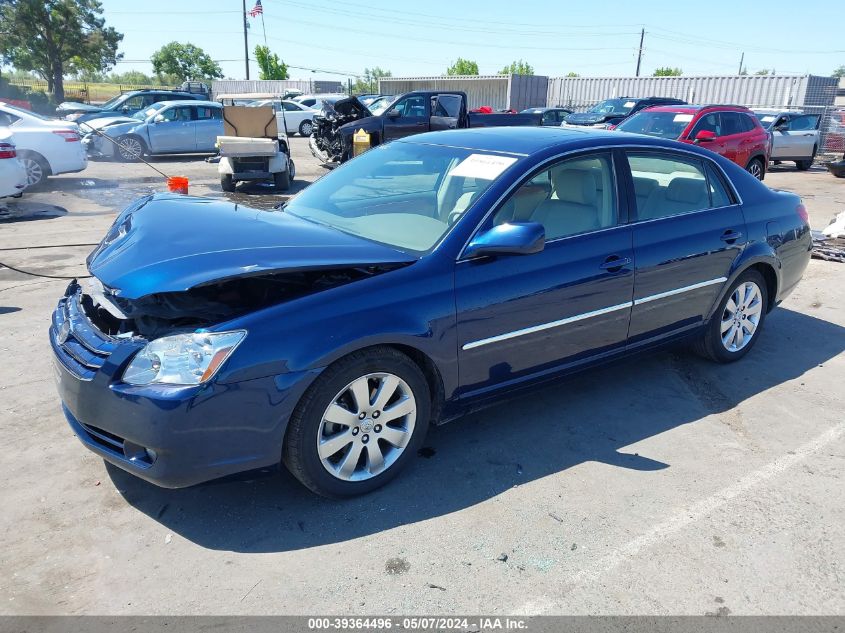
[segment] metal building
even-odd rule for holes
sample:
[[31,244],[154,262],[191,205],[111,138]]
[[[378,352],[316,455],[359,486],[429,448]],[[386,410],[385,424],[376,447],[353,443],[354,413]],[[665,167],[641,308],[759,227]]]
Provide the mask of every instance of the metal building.
[[300,90],[305,94],[345,93],[346,89],[343,83],[338,81],[276,80],[218,80],[212,82],[212,92],[214,96],[221,94],[256,93],[266,93],[282,95],[289,90],[293,89]]
[[495,110],[512,109],[518,111],[530,107],[545,106],[548,88],[548,77],[540,76],[508,75],[492,75],[490,76],[440,76],[408,78],[384,78],[379,80],[379,92],[383,94],[399,94],[415,90],[453,90],[466,92],[470,109],[489,105]]

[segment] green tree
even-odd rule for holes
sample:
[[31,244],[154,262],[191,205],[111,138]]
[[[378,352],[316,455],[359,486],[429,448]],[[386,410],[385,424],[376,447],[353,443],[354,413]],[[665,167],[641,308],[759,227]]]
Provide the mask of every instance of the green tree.
[[755,71],[754,75],[761,76],[766,76],[770,74],[770,71],[767,69],[760,69],[762,70]]
[[190,43],[183,44],[175,41],[163,46],[152,55],[151,60],[154,72],[161,81],[166,75],[178,81],[195,80],[205,80],[223,77],[221,67],[206,53],[200,48]]
[[20,70],[32,71],[45,80],[55,102],[64,101],[63,79],[66,73],[88,72],[102,72],[113,66],[122,56],[116,52],[123,35],[111,27],[106,27],[99,0],[2,0],[0,4],[0,58]]
[[842,78],[840,77],[845,77],[845,65],[842,65],[833,71],[832,76]]
[[451,76],[456,75],[479,75],[479,69],[477,63],[473,61],[464,59],[459,57],[454,64],[446,70],[446,74]]
[[365,68],[362,76],[358,76],[352,86],[352,91],[359,94],[366,93],[375,93],[379,91],[378,82],[380,78],[392,77],[391,71],[382,69],[378,66],[371,69]]
[[107,78],[108,82],[120,84],[139,85],[154,85],[159,83],[156,78],[151,77],[140,71],[134,70],[121,73],[112,73]]
[[572,78],[580,77],[580,75],[578,73],[570,71],[564,76]]
[[284,62],[280,60],[277,54],[271,53],[270,49],[266,46],[257,45],[254,52],[259,69],[259,78],[262,80],[284,80],[289,78],[288,67]]
[[661,67],[656,69],[653,73],[653,77],[676,76],[682,76],[682,69],[678,68],[666,67]]
[[507,75],[511,74],[522,75],[534,75],[534,70],[532,66],[520,59],[503,68],[499,73],[501,75]]

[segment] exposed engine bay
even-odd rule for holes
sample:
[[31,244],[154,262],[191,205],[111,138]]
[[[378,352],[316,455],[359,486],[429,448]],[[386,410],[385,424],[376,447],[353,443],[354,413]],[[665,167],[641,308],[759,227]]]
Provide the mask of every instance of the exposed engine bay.
[[339,163],[349,158],[349,156],[344,156],[344,152],[348,152],[351,148],[344,146],[344,138],[339,130],[345,124],[373,116],[357,98],[353,98],[339,100],[333,104],[329,103],[325,104],[320,114],[313,117],[313,127],[311,143],[311,148],[316,157],[326,163]]
[[83,289],[81,304],[91,323],[105,334],[120,338],[139,336],[149,340],[162,336],[192,331],[199,328],[208,327],[253,311],[386,272],[403,264],[331,269],[311,270],[243,277],[200,286],[181,292],[165,292],[152,294],[136,299],[129,299],[102,291],[102,285],[95,280]]

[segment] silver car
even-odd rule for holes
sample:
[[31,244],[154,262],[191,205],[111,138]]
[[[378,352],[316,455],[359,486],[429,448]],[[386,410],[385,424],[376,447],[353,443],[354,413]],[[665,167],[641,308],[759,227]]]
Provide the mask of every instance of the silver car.
[[763,127],[769,132],[771,141],[770,154],[770,160],[775,162],[794,161],[799,170],[806,170],[811,167],[818,149],[820,135],[819,131],[820,115],[807,114],[799,110],[754,109],[754,113],[760,121]]

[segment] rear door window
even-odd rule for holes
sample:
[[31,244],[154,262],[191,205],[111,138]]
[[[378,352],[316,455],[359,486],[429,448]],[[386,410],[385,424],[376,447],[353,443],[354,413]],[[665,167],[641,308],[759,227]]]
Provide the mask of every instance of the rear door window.
[[817,115],[797,115],[792,117],[789,126],[789,131],[811,131],[816,130],[818,126],[819,116]]
[[744,132],[743,124],[740,113],[734,112],[722,112],[720,116],[721,118],[722,135],[726,136],[739,134]]
[[636,200],[636,220],[652,220],[712,208],[711,195],[702,160],[666,153],[627,152],[627,156],[633,180]]
[[462,102],[462,98],[457,95],[438,95],[435,108],[434,116],[458,118],[460,114]]

